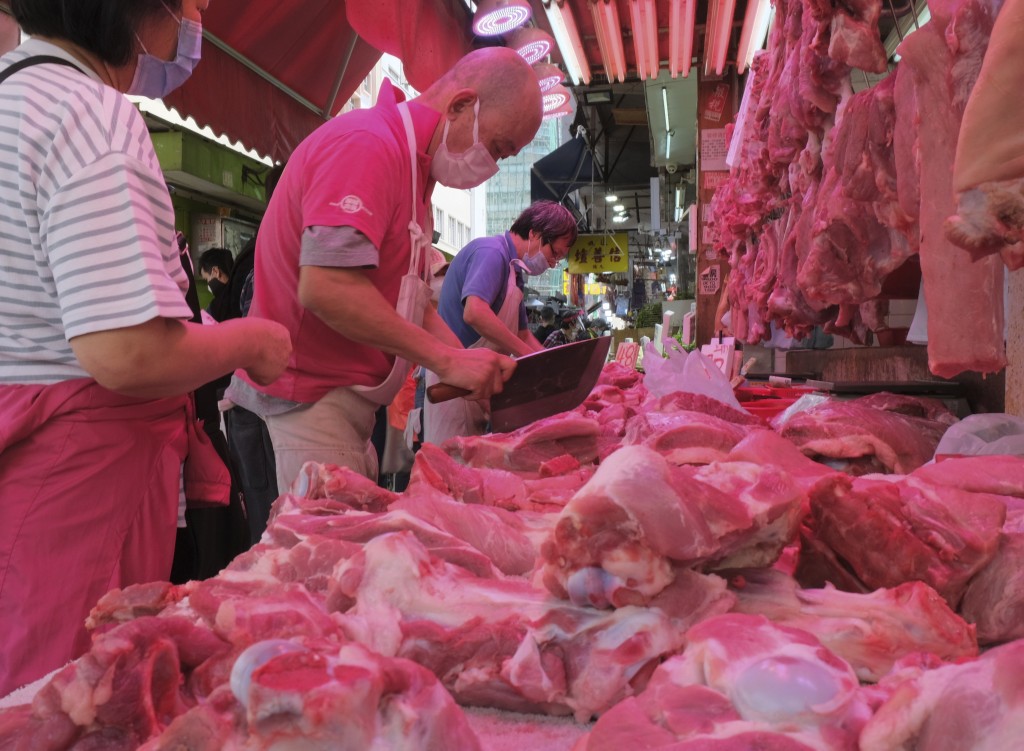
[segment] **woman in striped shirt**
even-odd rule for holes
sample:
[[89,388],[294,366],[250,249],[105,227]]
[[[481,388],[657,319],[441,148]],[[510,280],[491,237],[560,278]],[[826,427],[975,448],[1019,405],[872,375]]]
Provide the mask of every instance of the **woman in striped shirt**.
[[169,577],[183,464],[187,479],[201,459],[188,392],[239,367],[264,384],[276,379],[292,352],[287,330],[272,321],[245,318],[208,328],[188,322],[192,314],[184,299],[187,283],[175,242],[173,208],[143,120],[124,93],[161,97],[185,80],[200,56],[201,18],[209,0],[11,0],[12,13],[30,39],[0,60],[0,483],[0,697],[80,654],[89,644],[82,622],[91,607],[108,588]]

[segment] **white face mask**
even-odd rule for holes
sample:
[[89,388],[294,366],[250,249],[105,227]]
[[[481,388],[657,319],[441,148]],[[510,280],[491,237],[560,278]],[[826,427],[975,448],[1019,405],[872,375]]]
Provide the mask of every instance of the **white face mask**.
[[441,144],[433,156],[431,167],[431,176],[445,186],[457,189],[467,189],[480,185],[499,171],[498,165],[488,150],[479,140],[479,113],[480,103],[478,98],[474,106],[474,143],[469,149],[459,154],[451,154],[446,145],[447,137],[451,120],[446,118]]
[[201,23],[185,18],[178,19],[164,3],[165,8],[179,24],[179,31],[176,56],[173,61],[166,61],[149,54],[142,42],[138,40],[144,51],[139,54],[133,79],[126,93],[153,98],[160,98],[170,93],[183,84],[191,75],[201,56],[202,28]]
[[528,274],[532,276],[537,276],[550,268],[547,258],[543,253],[539,245],[536,252],[531,253],[528,244],[528,249],[522,261]]

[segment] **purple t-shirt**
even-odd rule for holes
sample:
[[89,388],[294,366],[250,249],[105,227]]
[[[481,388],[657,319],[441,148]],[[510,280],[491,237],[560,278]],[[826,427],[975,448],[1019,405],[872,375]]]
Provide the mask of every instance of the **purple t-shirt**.
[[[508,282],[509,264],[517,257],[510,233],[473,240],[457,253],[445,274],[438,305],[439,313],[464,346],[469,346],[480,338],[480,334],[464,321],[463,310],[466,298],[471,295],[490,302],[491,310],[497,314],[503,303]],[[525,329],[528,325],[525,305],[521,304],[519,312],[519,330]],[[524,273],[517,269],[517,286],[522,288],[524,284]]]

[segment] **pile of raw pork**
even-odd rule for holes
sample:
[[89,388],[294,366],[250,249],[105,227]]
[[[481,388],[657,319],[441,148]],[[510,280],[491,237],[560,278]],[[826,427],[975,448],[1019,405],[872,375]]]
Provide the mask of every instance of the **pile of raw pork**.
[[[927,311],[929,367],[934,374],[949,378],[963,371],[994,372],[1005,366],[1003,295],[1004,265],[992,236],[1018,241],[1024,221],[1024,193],[1009,201],[1004,182],[999,190],[976,191],[959,208],[964,217],[951,219],[949,236],[972,251],[957,247],[943,230],[957,208],[952,169],[965,108],[977,80],[1002,0],[936,0],[928,3],[932,19],[908,35],[898,49],[899,63],[878,85],[853,94],[852,70],[886,73],[888,62],[877,31],[882,0],[835,4],[816,0],[774,0],[775,18],[766,48],[753,62],[742,122],[734,136],[740,139],[737,163],[711,203],[711,242],[731,263],[728,292],[735,335],[752,344],[770,338],[772,323],[798,339],[807,336],[816,324],[863,344],[869,330],[885,329],[888,304],[883,288],[889,276],[908,263],[920,265]],[[992,109],[973,118],[990,123],[988,146],[998,146],[1001,133],[1014,130],[1013,112]],[[1007,93],[996,90],[991,93],[1004,105]],[[980,161],[977,147],[965,159]],[[1014,76],[1022,68],[1019,51]]]
[[681,392],[655,398],[635,372],[612,362],[583,406],[508,434],[456,439],[420,449],[407,491],[394,494],[346,470],[311,463],[276,504],[263,541],[213,579],[177,586],[160,582],[109,592],[91,612],[92,650],[53,676],[29,703],[0,713],[0,749],[483,749],[462,707],[487,707],[587,724],[575,749],[1008,749],[1024,716],[1024,558],[1024,459],[1002,457],[962,458],[927,464],[943,432],[957,420],[938,402],[888,395],[818,405],[773,430],[751,416],[708,398]]

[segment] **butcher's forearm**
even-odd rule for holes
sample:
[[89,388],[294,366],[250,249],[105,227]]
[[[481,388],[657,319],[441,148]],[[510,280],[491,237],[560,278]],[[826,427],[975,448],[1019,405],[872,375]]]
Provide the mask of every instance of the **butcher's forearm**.
[[466,299],[464,310],[464,316],[465,322],[484,338],[498,349],[516,356],[527,355],[531,351],[526,345],[515,333],[511,332],[493,312],[488,304],[480,298],[471,296]]
[[533,334],[529,329],[521,329],[519,334],[520,339],[534,352],[539,351],[543,349],[543,345]]
[[301,303],[331,328],[350,340],[373,347],[389,354],[399,356],[435,371],[447,369],[451,355],[451,348],[423,328],[403,319],[361,271],[344,269],[325,269],[318,267],[303,267],[300,272],[299,296]]
[[423,328],[442,342],[448,346],[455,348],[462,348],[463,346],[458,338],[439,314],[433,304],[430,304],[425,312]]

